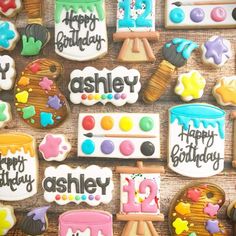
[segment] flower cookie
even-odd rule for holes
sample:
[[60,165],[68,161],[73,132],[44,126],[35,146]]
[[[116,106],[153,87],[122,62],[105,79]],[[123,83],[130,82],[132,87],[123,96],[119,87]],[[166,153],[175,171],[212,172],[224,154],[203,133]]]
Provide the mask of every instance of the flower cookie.
[[19,39],[19,35],[14,24],[8,21],[0,21],[0,36],[1,34],[0,41],[0,51],[6,50],[10,51],[14,49]]
[[171,204],[169,212],[169,227],[171,236],[183,235],[184,236],[208,236],[212,235],[227,236],[229,235],[224,226],[220,221],[217,216],[219,212],[225,201],[225,193],[221,188],[216,185],[209,183],[195,183],[187,186],[176,195]]
[[193,70],[193,71],[188,72],[190,73],[183,74],[179,76],[177,84],[175,88],[175,93],[180,96],[182,100],[187,102],[192,100],[194,99],[198,99],[202,97],[206,83],[205,79],[204,79],[198,71]]
[[7,235],[8,231],[15,225],[16,221],[16,220],[13,207],[6,205],[4,205],[0,204],[0,235]]
[[11,57],[7,55],[2,55],[4,56],[0,56],[0,91],[3,90],[9,90],[13,87],[16,75],[15,62]]
[[15,103],[18,113],[24,122],[35,128],[39,128],[46,129],[54,128],[62,124],[66,119],[69,113],[69,106],[65,97],[60,91],[56,83],[57,78],[60,76],[63,70],[62,65],[55,61],[48,59],[39,59],[29,64],[24,70],[16,83],[15,90]]
[[22,8],[22,4],[21,0],[1,0],[0,3],[0,13],[7,17],[14,17]]
[[6,127],[4,126],[12,120],[12,118],[11,107],[9,103],[5,102],[0,100],[0,128]]
[[201,46],[202,54],[202,59],[205,64],[208,64],[214,67],[222,67],[231,57],[232,56],[231,45],[230,41],[220,36],[213,36],[205,43]]
[[66,158],[71,149],[71,144],[70,144],[65,136],[60,134],[54,135],[56,134],[47,134],[39,146],[39,150],[46,161],[64,161]]
[[47,211],[50,207],[48,206],[44,206],[46,207],[40,207],[35,209],[31,211],[24,217],[20,223],[19,227],[24,233],[28,235],[35,236],[41,235],[47,230],[48,226]]
[[219,104],[223,106],[231,105],[232,106],[236,106],[236,76],[233,76],[229,77],[224,77],[218,80],[214,88],[213,89],[213,94]]

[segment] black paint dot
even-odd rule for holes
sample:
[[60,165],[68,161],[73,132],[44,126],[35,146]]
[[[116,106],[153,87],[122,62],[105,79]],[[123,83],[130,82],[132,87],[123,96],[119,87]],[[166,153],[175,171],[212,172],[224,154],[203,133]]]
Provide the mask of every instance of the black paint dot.
[[235,21],[236,21],[236,9],[235,7],[232,13],[232,16]]
[[142,154],[146,156],[150,156],[154,154],[155,150],[155,148],[153,144],[154,143],[152,143],[148,141],[144,142],[141,146],[141,150]]

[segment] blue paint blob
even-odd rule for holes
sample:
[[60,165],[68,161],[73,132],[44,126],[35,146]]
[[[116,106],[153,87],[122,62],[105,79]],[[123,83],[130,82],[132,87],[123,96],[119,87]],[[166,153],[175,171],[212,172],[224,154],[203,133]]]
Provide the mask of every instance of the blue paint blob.
[[82,148],[82,152],[87,155],[89,155],[93,153],[95,149],[95,143],[91,140],[88,139],[86,140],[82,143],[82,147],[80,148]]
[[81,199],[84,201],[87,199],[86,195],[82,195]]
[[40,115],[40,122],[41,126],[45,128],[46,127],[50,125],[53,125],[54,124],[53,115],[52,113],[45,112],[41,112]]
[[172,22],[177,24],[183,22],[185,18],[185,14],[183,10],[180,8],[176,8],[172,10],[171,9],[170,15],[170,19]]
[[108,100],[110,100],[114,97],[113,96],[112,94],[108,94],[107,97]]

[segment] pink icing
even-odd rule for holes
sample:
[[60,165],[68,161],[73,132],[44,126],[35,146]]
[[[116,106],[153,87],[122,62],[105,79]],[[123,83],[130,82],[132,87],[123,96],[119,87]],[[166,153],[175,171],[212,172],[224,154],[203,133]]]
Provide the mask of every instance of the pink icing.
[[53,85],[53,81],[48,79],[49,78],[45,77],[43,79],[39,84],[42,89],[49,91],[51,90],[51,86]]
[[113,235],[112,230],[112,216],[108,213],[101,211],[96,211],[91,210],[91,211],[76,210],[74,211],[69,211],[63,214],[59,217],[59,228],[60,236],[66,236],[67,233],[70,228],[74,234],[75,233],[79,230],[83,232],[84,231],[88,228],[90,229],[91,235],[89,236],[97,236],[100,230],[104,236],[111,236]]
[[209,216],[214,217],[216,214],[217,216],[218,211],[220,207],[218,204],[215,205],[211,203],[207,203],[209,204],[204,208],[204,213],[208,214]]
[[211,13],[211,18],[216,22],[221,22],[225,20],[227,16],[227,13],[225,9],[221,7],[217,7],[213,9]]

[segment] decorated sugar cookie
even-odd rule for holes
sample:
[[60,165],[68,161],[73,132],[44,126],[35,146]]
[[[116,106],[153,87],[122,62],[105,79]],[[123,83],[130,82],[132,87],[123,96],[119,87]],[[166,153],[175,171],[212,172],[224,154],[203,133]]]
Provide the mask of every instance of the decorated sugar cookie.
[[76,0],[78,1],[70,0],[56,0],[55,15],[55,49],[57,54],[68,59],[73,60],[82,61],[86,61],[94,59],[101,57],[107,53],[108,48],[108,44],[106,24],[105,1],[103,0]]
[[6,50],[10,51],[14,49],[19,39],[19,35],[14,24],[9,21],[0,21],[0,36],[1,34],[0,43],[0,51]]
[[71,146],[67,139],[64,135],[58,134],[47,134],[44,138],[39,146],[39,150],[46,161],[58,161],[60,162],[65,160],[67,156],[71,149]]
[[0,200],[7,201],[16,201],[25,199],[31,197],[37,193],[38,167],[38,161],[37,154],[35,150],[35,141],[33,137],[29,135],[21,133],[1,133],[0,136]]
[[15,62],[12,57],[11,57],[7,55],[2,55],[4,56],[0,56],[0,91],[3,90],[8,90],[12,89],[14,84],[16,75]]
[[8,231],[15,225],[16,221],[15,215],[14,212],[14,208],[12,206],[4,205],[0,204],[0,235],[7,235]]
[[24,233],[28,235],[35,236],[41,235],[47,230],[48,226],[47,211],[50,207],[48,206],[44,206],[46,207],[41,207],[34,209],[27,214],[21,221],[19,225],[19,227]]
[[2,128],[12,120],[11,105],[8,103],[0,100],[0,128]]
[[14,17],[22,8],[22,4],[21,0],[1,0],[0,3],[0,13],[7,17]]
[[104,69],[101,72],[93,67],[87,67],[81,71],[82,70],[74,70],[71,74],[71,79],[68,87],[70,92],[70,99],[72,103],[77,104],[81,103],[88,106],[93,105],[99,102],[105,105],[107,103],[111,103],[117,106],[121,106],[127,103],[135,103],[138,99],[138,94],[141,88],[140,77],[140,72],[134,69],[128,69],[122,66],[119,66],[112,70]]
[[204,63],[210,65],[214,67],[221,67],[231,58],[232,54],[231,44],[230,41],[220,36],[213,36],[206,42],[201,46],[202,54],[202,59]]
[[39,59],[35,61],[27,65],[27,66],[18,79],[16,83],[15,90],[15,104],[18,113],[22,120],[26,123],[35,128],[48,129],[57,127],[63,123],[66,119],[69,113],[69,107],[66,99],[59,89],[56,82],[58,78],[61,74],[63,70],[62,66],[58,62],[48,59]]
[[113,234],[112,223],[112,215],[109,213],[104,211],[92,210],[72,210],[74,211],[69,211],[62,214],[59,218],[59,236],[71,236],[75,235],[88,236],[99,236],[103,235],[108,236],[112,236]]
[[179,174],[190,177],[207,177],[215,175],[221,172],[224,167],[224,150],[225,128],[225,112],[219,108],[208,104],[191,104],[187,105],[183,105],[172,107],[169,111],[169,148],[168,167]]
[[74,169],[66,165],[61,165],[57,167],[50,167],[46,168],[45,172],[45,176],[42,184],[44,191],[44,199],[48,202],[55,202],[60,205],[64,205],[73,202],[77,204],[84,202],[92,206],[96,206],[101,203],[108,204],[112,199],[112,192],[114,188],[112,178],[112,172],[108,167],[101,168],[98,166],[92,165],[84,169],[78,167]]
[[219,104],[223,106],[231,105],[232,106],[236,106],[236,76],[233,76],[229,77],[224,77],[218,80],[214,88],[213,89],[213,94]]
[[225,200],[225,194],[223,190],[218,186],[210,183],[206,183],[194,183],[187,186],[182,190],[178,193],[172,201],[171,206],[169,212],[169,227],[171,236],[175,236],[179,235],[184,236],[209,236],[214,235],[229,236],[224,225],[218,218],[218,214],[224,204]]
[[198,71],[193,70],[188,73],[183,74],[179,76],[177,84],[175,88],[175,93],[180,96],[182,100],[187,102],[192,100],[201,98],[204,92],[204,89],[206,84],[206,80],[201,75]]

